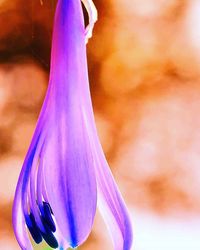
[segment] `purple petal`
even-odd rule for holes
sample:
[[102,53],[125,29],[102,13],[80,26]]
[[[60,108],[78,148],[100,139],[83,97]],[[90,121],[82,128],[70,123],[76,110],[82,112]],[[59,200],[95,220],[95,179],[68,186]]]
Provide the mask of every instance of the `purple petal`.
[[90,97],[88,80],[85,41],[85,31],[81,4],[79,0],[59,0],[57,6],[53,38],[50,80],[46,96],[36,129],[19,178],[13,209],[13,224],[17,239],[22,249],[32,249],[26,229],[25,223],[35,241],[39,243],[42,238],[53,248],[57,248],[58,242],[60,247],[76,247],[86,240],[91,230],[96,209],[97,197],[97,186],[99,194],[98,198],[100,210],[106,218],[109,229],[112,233],[115,249],[124,250],[130,249],[132,240],[131,226],[126,208],[108,167],[101,148],[96,131]]
[[93,147],[93,151],[95,172],[97,184],[98,198],[98,206],[103,217],[111,234],[114,245],[114,250],[130,250],[132,245],[132,227],[127,208],[120,193],[114,180],[111,172],[104,155],[98,136],[95,124],[93,112],[90,95],[89,85],[82,89],[82,96],[83,110],[84,120],[86,124],[87,134]]
[[83,118],[83,104],[81,98],[83,89],[88,85],[86,61],[84,26],[82,10],[80,1],[68,1],[64,0],[58,2],[55,20],[55,25],[53,38],[52,57],[50,84],[52,89],[49,100],[50,101],[48,127],[48,134],[45,141],[44,149],[42,154],[44,167],[44,176],[48,200],[51,205],[57,224],[63,236],[67,241],[70,246],[74,247],[81,244],[87,238],[92,226],[96,209],[96,183],[95,174],[93,166],[94,161],[92,151],[92,146],[85,133],[86,129],[86,124]]
[[32,247],[25,225],[25,220],[23,211],[22,206],[22,202],[21,198],[22,194],[22,183],[21,179],[23,178],[23,172],[21,172],[16,191],[15,198],[13,206],[13,211],[12,216],[13,226],[16,238],[22,250],[30,249],[31,250],[32,248]]
[[[30,175],[33,170],[33,160],[38,160],[40,151],[39,153],[37,147],[39,140],[41,145],[41,140],[40,135],[45,123],[45,112],[47,109],[47,102],[50,91],[47,91],[46,97],[39,117],[36,129],[33,136],[32,141],[23,164],[19,179],[18,180],[17,187],[15,192],[15,196],[13,204],[12,215],[13,226],[16,238],[21,248],[31,250],[32,246],[28,235],[26,226],[25,218],[28,213],[28,197],[30,181]],[[37,156],[36,153],[36,148],[37,150]],[[50,90],[50,86],[48,89]],[[35,200],[36,203],[36,197]]]
[[115,183],[108,165],[104,158],[105,157],[97,157],[96,162],[96,174],[98,190],[98,207],[104,219],[111,234],[114,245],[114,249],[119,250],[130,250],[132,243],[132,229],[131,222],[129,217],[128,212],[121,195]]
[[114,180],[111,172],[106,160],[99,140],[97,134],[93,116],[91,106],[88,102],[88,109],[87,107],[88,115],[88,134],[90,138],[91,142],[93,142],[94,147],[95,167],[97,184],[98,198],[98,206],[107,226],[112,238],[115,250],[130,250],[132,245],[132,227],[128,212],[122,197]]
[[111,172],[103,152],[97,133],[94,120],[91,102],[89,96],[89,89],[85,89],[85,94],[84,92],[85,99],[85,103],[87,103],[87,106],[85,110],[87,123],[87,129],[88,135],[93,146],[93,152],[95,160],[94,164],[97,184],[98,198],[98,206],[108,228],[111,234],[114,245],[114,250],[130,250],[132,245],[132,227],[128,212],[122,197],[114,180]]
[[22,249],[32,249],[32,248],[25,225],[25,210],[28,211],[27,202],[27,198],[29,179],[30,174],[32,166],[32,163],[36,153],[36,149],[38,142],[40,125],[38,123],[38,130],[36,130],[33,139],[23,165],[18,182],[15,194],[15,200],[14,198],[12,217],[14,231],[18,242]]
[[[59,237],[59,241],[62,245],[75,247],[83,242],[87,238],[92,226],[96,209],[97,198],[96,183],[95,175],[93,165],[94,160],[93,157],[91,144],[85,135],[86,125],[83,119],[81,96],[83,87],[88,84],[87,73],[83,14],[80,1],[75,1],[59,0],[57,6],[53,39],[51,67],[50,81],[47,93],[32,142],[23,165],[16,192],[13,210],[13,221],[15,233],[21,247],[25,249],[31,249],[31,247],[25,225],[25,219],[31,233],[35,224],[32,237],[39,232],[49,245],[57,246],[52,233],[52,221],[47,223],[42,216],[43,210],[43,199],[50,204],[53,211]],[[20,211],[22,217],[15,217]]]
[[[87,68],[84,41],[84,28],[79,26],[80,20],[73,23],[73,19],[71,15],[74,9],[79,9],[82,16],[82,12],[76,4],[69,1],[64,7],[68,6],[69,13],[67,12],[66,26],[69,36],[67,41],[63,40],[62,32],[58,30],[54,33],[54,43],[58,43],[58,47],[53,48],[53,64],[57,71],[56,73],[51,72],[51,79],[60,85],[68,75],[68,85],[63,86],[62,91],[57,92],[57,96],[62,96],[63,92],[68,93],[68,97],[63,104],[59,104],[59,98],[54,98],[58,101],[55,107],[60,107],[60,122],[57,124],[61,124],[56,133],[62,132],[67,139],[67,144],[62,140],[63,145],[60,144],[61,149],[66,149],[67,153],[63,153],[62,157],[67,157],[65,161],[69,163],[66,172],[63,168],[63,174],[66,173],[66,179],[65,183],[69,183],[69,185],[63,184],[59,186],[60,190],[56,193],[65,194],[67,189],[71,189],[72,197],[78,195],[75,191],[78,184],[78,180],[77,176],[73,180],[74,172],[72,169],[79,169],[81,175],[87,173],[81,172],[81,168],[84,169],[84,166],[79,168],[76,166],[78,158],[81,165],[85,162],[90,168],[95,166],[95,171],[98,188],[98,196],[99,206],[113,238],[115,249],[130,250],[132,242],[132,229],[127,209],[114,181],[106,161],[97,136],[90,97],[87,75]],[[62,182],[56,172],[56,164],[47,159],[51,167],[53,178],[56,176],[57,180]],[[87,184],[89,186],[84,191],[90,198],[90,193],[95,186],[95,183]],[[84,229],[84,222],[79,229],[80,234],[85,230],[89,232],[90,227]],[[56,142],[57,134],[51,137],[55,141],[48,144],[53,144],[58,146],[60,142]],[[80,213],[78,207],[75,197],[73,200],[76,213]],[[63,106],[68,107],[66,120],[65,113],[61,111]],[[58,21],[63,22],[62,12],[57,15]],[[61,222],[62,218],[62,214],[58,214],[56,220]],[[62,205],[54,203],[55,211],[59,211],[56,207],[62,207]],[[89,178],[88,180],[92,180],[93,171],[90,169]],[[51,190],[51,185],[52,181],[48,181],[49,185],[47,190]],[[88,206],[90,203],[91,211],[93,205],[88,200]],[[63,62],[62,54],[67,56]],[[87,183],[87,177],[81,176],[86,179],[85,183]],[[53,194],[52,199],[57,199]],[[66,226],[63,221],[63,227],[66,228]],[[82,208],[85,214],[83,203]],[[70,200],[66,198],[70,205]],[[58,8],[62,9],[61,4]],[[59,64],[55,63],[58,59]],[[78,200],[82,200],[80,196]],[[63,44],[68,45],[63,47]],[[57,112],[52,109],[52,112]],[[51,155],[51,150],[48,154]],[[59,159],[54,159],[55,162]],[[72,60],[72,53],[74,57]],[[95,199],[94,196],[91,201]],[[76,161],[74,159],[78,157]]]
[[95,160],[94,164],[97,184],[98,198],[98,206],[107,226],[112,238],[114,245],[114,250],[130,250],[132,245],[132,227],[128,212],[122,197],[114,180],[111,172],[103,152],[97,133],[95,124],[91,102],[90,97],[89,88],[86,88],[84,92],[85,103],[87,106],[85,110],[86,115],[87,119],[87,124],[88,135],[92,144],[94,149],[93,152]]

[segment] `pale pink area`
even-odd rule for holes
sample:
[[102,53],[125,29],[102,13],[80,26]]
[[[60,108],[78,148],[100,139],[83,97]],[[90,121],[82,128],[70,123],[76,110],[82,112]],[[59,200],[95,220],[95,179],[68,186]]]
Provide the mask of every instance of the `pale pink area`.
[[18,157],[7,157],[7,158],[0,160],[0,181],[2,189],[1,187],[0,189],[1,205],[5,203],[13,201],[15,189],[16,184],[15,184],[18,179],[18,178],[22,163],[23,163],[23,159],[22,159]]
[[[136,112],[130,113],[130,118],[124,126],[122,138],[125,138],[125,143],[120,149],[114,162],[115,169],[118,169],[117,175],[129,179],[129,185],[133,184],[137,188],[132,190],[132,197],[144,200],[143,206],[146,206],[152,197],[152,205],[162,209],[173,210],[178,206],[179,208],[187,211],[189,207],[195,211],[200,211],[199,187],[200,185],[200,170],[199,166],[200,158],[200,117],[197,115],[200,109],[200,87],[196,84],[192,84],[193,88],[191,88],[191,83],[186,85],[180,86],[169,86],[162,88],[158,86],[157,91],[160,94],[155,94],[151,90],[147,91],[147,95],[142,97],[137,106]],[[157,206],[155,201],[157,192]],[[151,198],[145,197],[152,194]]]
[[5,235],[7,234],[1,234],[0,245],[0,250],[20,250],[20,249],[17,243],[14,239],[12,240],[10,239],[9,234]]
[[132,213],[132,219],[135,224],[135,244],[132,250],[185,250],[191,249],[192,250],[200,250],[200,242],[199,238],[200,230],[200,220],[199,216],[188,216],[180,215],[177,217],[159,217],[158,215],[149,213],[142,213],[138,210],[134,210]]
[[[23,107],[30,106],[28,107],[33,107],[42,101],[43,96],[44,98],[44,93],[46,89],[47,76],[45,72],[37,65],[33,62],[26,60],[25,59],[24,63],[16,65],[17,64],[5,64],[1,66],[0,71],[0,83],[1,89],[4,88],[4,103],[8,102],[8,98],[11,103],[15,102],[19,105]],[[28,85],[27,83],[28,80]]]
[[199,14],[200,10],[200,2],[197,0],[191,0],[189,4],[189,6],[186,13],[185,24],[185,31],[187,35],[187,39],[188,41],[191,45],[196,53],[198,53],[198,57],[199,57],[200,41],[200,18]]

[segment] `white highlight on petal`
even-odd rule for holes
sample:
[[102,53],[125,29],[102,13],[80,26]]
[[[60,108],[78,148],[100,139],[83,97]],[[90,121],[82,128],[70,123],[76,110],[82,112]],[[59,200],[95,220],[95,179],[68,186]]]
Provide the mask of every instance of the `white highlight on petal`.
[[89,19],[89,23],[87,27],[86,28],[85,41],[87,45],[88,39],[92,37],[92,33],[94,26],[94,25],[98,18],[98,15],[97,10],[92,0],[81,0],[85,7],[88,13]]

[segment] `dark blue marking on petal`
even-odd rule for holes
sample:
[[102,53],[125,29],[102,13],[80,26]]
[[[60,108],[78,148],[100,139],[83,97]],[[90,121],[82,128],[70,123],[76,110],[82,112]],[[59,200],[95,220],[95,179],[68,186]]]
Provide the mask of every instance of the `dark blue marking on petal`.
[[38,244],[42,242],[42,236],[38,227],[35,221],[35,219],[32,213],[31,212],[29,216],[25,216],[25,218],[26,224],[32,237],[34,241]]
[[50,209],[51,214],[53,214],[53,211],[49,203],[47,202],[43,202],[43,206],[46,207],[44,206],[48,207],[49,211]]
[[56,231],[56,227],[53,219],[52,216],[53,213],[51,207],[48,202],[43,202],[43,205],[39,205],[39,207],[41,214],[41,220],[43,224],[45,231],[46,232],[41,232],[43,238],[49,246],[53,248],[57,248],[58,247],[58,243],[53,233],[54,232]]
[[68,215],[69,222],[69,226],[71,234],[71,240],[70,245],[72,248],[76,248],[78,246],[77,239],[77,233],[75,223],[73,212],[70,205],[72,204],[69,203],[68,211],[67,215]]
[[41,209],[41,220],[43,224],[45,231],[46,232],[42,232],[37,225],[33,214],[31,212],[30,215],[26,216],[25,217],[26,224],[34,241],[38,244],[42,242],[42,240],[43,238],[50,247],[55,249],[58,248],[58,243],[53,233],[51,233],[56,231],[55,224],[52,217],[51,216],[51,210],[50,206],[46,201],[43,205],[43,209]]
[[55,249],[58,248],[58,243],[55,237],[51,231],[49,230],[45,227],[45,229],[47,229],[46,232],[46,233],[41,232],[43,238],[49,246]]
[[41,211],[42,209],[41,214],[43,224],[45,224],[45,226],[49,227],[49,229],[53,232],[57,231],[56,230],[56,227],[53,219],[52,216],[53,213],[51,208],[49,204],[50,203],[44,202],[43,203],[43,209],[42,207]]
[[73,248],[79,247],[78,246],[78,244],[73,242],[69,245]]

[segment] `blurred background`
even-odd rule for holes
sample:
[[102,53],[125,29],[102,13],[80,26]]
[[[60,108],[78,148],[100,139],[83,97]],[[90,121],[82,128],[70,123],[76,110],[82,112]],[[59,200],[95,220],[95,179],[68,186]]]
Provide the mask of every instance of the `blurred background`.
[[[97,126],[103,147],[113,173],[130,211],[134,229],[134,241],[133,250],[200,250],[200,86],[200,0],[93,0],[99,12],[99,19],[95,27],[93,36],[88,45],[88,59],[91,90]],[[48,82],[52,26],[56,0],[0,0],[0,191],[0,250],[20,250],[13,235],[11,220],[11,210],[14,193],[21,166],[32,136]],[[97,212],[94,229],[87,242],[79,250],[112,250],[111,241],[100,216]]]

